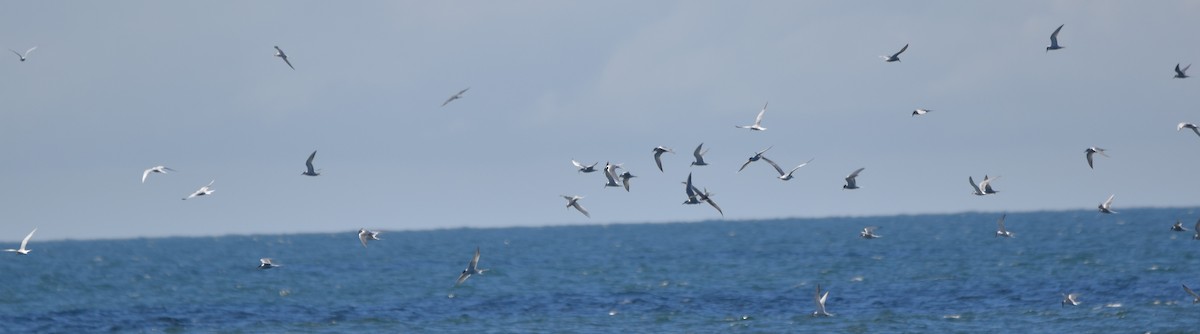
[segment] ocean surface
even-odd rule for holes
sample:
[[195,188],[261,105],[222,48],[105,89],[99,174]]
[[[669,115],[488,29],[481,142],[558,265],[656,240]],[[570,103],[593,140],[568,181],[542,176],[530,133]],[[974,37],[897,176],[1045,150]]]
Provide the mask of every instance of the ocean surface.
[[[615,333],[815,332],[832,333],[1200,333],[1200,307],[1181,289],[1181,283],[1200,288],[1200,241],[1192,240],[1192,225],[1200,215],[1198,208],[1169,209],[1128,209],[1112,216],[1091,211],[1010,213],[1005,223],[1015,238],[994,238],[998,213],[561,227],[387,231],[365,249],[358,242],[356,229],[334,234],[265,235],[80,241],[30,241],[31,256],[0,256],[0,332],[44,333],[131,332],[294,332]],[[477,246],[483,252],[479,266],[490,270],[453,287]],[[827,307],[834,317],[811,318],[815,285],[831,291]],[[861,228],[874,225],[882,238],[870,240],[857,237]],[[1062,293],[1079,293],[1080,306],[1061,306]],[[260,257],[271,257],[282,267],[266,270],[256,269]],[[1169,231],[1176,219],[1184,220],[1189,232]]]

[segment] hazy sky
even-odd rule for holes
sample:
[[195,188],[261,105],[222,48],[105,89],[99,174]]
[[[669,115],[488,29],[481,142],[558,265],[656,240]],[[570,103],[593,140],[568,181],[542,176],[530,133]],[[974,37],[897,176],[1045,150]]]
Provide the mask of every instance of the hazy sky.
[[[18,240],[36,226],[39,239],[348,231],[363,227],[383,230],[718,220],[711,207],[685,206],[682,182],[691,171],[698,185],[710,189],[729,219],[1093,208],[1114,193],[1114,208],[1197,205],[1200,137],[1174,129],[1178,121],[1200,122],[1196,101],[1200,78],[1172,79],[1174,64],[1200,62],[1197,1],[944,1],[940,2],[656,1],[329,1],[79,2],[26,1],[7,3],[0,15],[0,48],[22,50],[38,45],[25,63],[0,54],[0,151],[3,155],[1,240]],[[602,173],[578,174],[569,160],[620,162],[635,175],[632,192],[604,187]],[[758,163],[734,173],[753,152],[774,145],[766,155],[787,168],[815,157],[788,182],[780,182],[769,165]],[[966,178],[998,175],[996,196],[973,197]],[[691,149],[703,141],[710,150],[707,167],[689,167]],[[592,219],[566,208],[562,195],[582,195]],[[301,177],[305,157],[315,149],[323,176]],[[742,130],[768,100],[764,133]],[[678,151],[664,156],[665,174],[655,169],[651,149],[660,144]],[[143,169],[162,164],[179,171],[139,182]],[[182,202],[180,198],[214,179],[214,195]],[[1110,150],[1089,170],[1083,155],[1089,145]],[[860,190],[842,191],[843,177],[861,166]],[[1049,34],[1062,23],[1061,50],[1045,53]],[[907,43],[912,45],[897,64],[880,61]],[[296,71],[274,56],[273,44],[286,50]],[[468,86],[465,97],[440,108],[443,99]],[[936,110],[922,118],[909,116],[916,107]]]

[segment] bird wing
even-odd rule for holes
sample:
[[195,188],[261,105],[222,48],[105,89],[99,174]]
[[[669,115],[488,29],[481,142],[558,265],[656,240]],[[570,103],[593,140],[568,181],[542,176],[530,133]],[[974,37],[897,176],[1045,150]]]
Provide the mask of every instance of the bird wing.
[[1112,194],[1103,204],[1104,207],[1106,208],[1110,207],[1111,204],[1115,195],[1116,194]]
[[764,156],[763,155],[762,160],[764,160],[768,163],[782,176],[786,175],[781,168],[776,163]]
[[1090,168],[1094,168],[1093,163],[1093,156],[1096,151],[1091,151],[1089,150],[1086,155],[1087,161]]
[[35,46],[29,49],[24,53],[23,57],[27,57],[29,54],[30,53],[36,49],[37,49],[37,46]]
[[654,153],[654,158],[657,166],[661,173],[663,170],[661,159],[661,155],[667,151],[657,150],[656,151],[655,155]]
[[19,249],[24,250],[26,249],[28,242],[36,231],[37,231],[37,228],[35,228],[23,239],[20,245]]
[[999,231],[1004,232],[1006,232],[1006,228],[1004,223],[1006,216],[1006,214],[1003,214],[1001,218],[998,221],[998,223]]
[[573,159],[572,158],[571,162],[574,166],[581,169],[585,167],[584,165],[583,165],[579,162]]
[[708,151],[701,152],[701,151],[703,144],[702,142],[701,144],[697,146],[693,153],[695,161],[698,162],[703,162],[703,154],[707,152]]
[[314,152],[310,154],[306,161],[306,166],[309,174],[315,173],[315,171],[312,163],[314,159],[317,152],[316,149]]
[[294,70],[294,67],[290,62],[286,56],[282,56],[284,57],[281,57],[289,67],[290,68]]
[[810,160],[797,166],[787,173],[790,174],[791,174],[795,171],[805,166],[813,160],[814,159],[810,159]]
[[1184,122],[1180,122],[1177,126],[1177,131],[1179,131],[1186,127],[1188,127],[1189,123]]
[[447,104],[456,99],[460,97],[456,94],[457,95],[453,95],[447,99],[446,99],[442,105],[443,106],[447,105]]
[[1057,37],[1059,33],[1065,24],[1063,24],[1054,31],[1051,36],[1051,44],[1057,46],[1058,42],[1057,41]]
[[[689,173],[689,175],[686,182],[686,187],[685,191],[689,199],[689,201],[693,200],[696,196],[692,182],[692,174]],[[1200,221],[1198,221],[1196,226],[1200,226]]]
[[455,95],[457,96],[460,96],[466,92],[471,88],[469,87],[464,89],[463,89],[459,92]]
[[979,186],[973,181],[973,177],[969,176],[969,181],[971,185],[974,189],[975,193],[980,194],[984,193],[983,192]]
[[148,175],[148,174],[152,172],[153,168],[149,169],[146,169],[143,174],[142,179],[141,178],[143,184],[144,183]]
[[20,53],[14,50],[10,49],[10,51],[22,58],[24,58],[24,56]]
[[1194,227],[1198,234],[1199,232],[1200,234],[1200,219],[1198,219],[1198,220]]
[[630,176],[631,177],[622,177],[622,183],[624,187],[627,191],[628,192],[630,188],[630,180],[632,177],[631,173]]
[[706,195],[705,201],[717,210],[721,215],[723,218],[723,211],[710,197]]
[[764,116],[765,112],[767,109],[767,104],[764,104],[764,106],[760,112],[757,116],[754,124],[755,126],[759,126]]
[[480,251],[478,247],[474,255],[472,260],[470,262],[468,268],[470,272],[475,272],[477,267],[478,262],[480,258]]
[[456,281],[455,286],[457,286],[464,282],[471,274],[471,273],[467,271],[463,271],[460,275]]
[[1178,75],[1182,75],[1184,74],[1182,70],[1181,72],[1180,64],[1178,62],[1177,64],[1174,69],[1174,70],[1177,74]]
[[738,172],[742,171],[746,166],[752,162],[753,162],[753,160],[749,160],[743,164],[739,169]]
[[1183,289],[1190,295],[1194,297],[1195,298],[1200,298],[1200,294],[1198,294],[1191,289],[1185,284],[1182,284]]
[[272,263],[272,259],[270,258],[261,258],[260,261],[261,264],[267,265],[271,265]]
[[571,205],[577,210],[586,216],[590,218],[590,213],[577,202],[572,202]]
[[864,167],[856,170],[847,176],[847,180],[850,181],[851,181],[859,175],[861,171],[862,171],[866,168]]
[[906,44],[901,50],[892,55],[892,58],[898,57],[900,54],[906,51],[909,45],[910,44]]

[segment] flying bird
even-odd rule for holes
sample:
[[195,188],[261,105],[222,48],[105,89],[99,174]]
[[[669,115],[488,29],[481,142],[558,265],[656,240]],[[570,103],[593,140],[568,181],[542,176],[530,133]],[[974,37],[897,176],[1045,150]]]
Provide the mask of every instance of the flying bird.
[[256,268],[261,269],[270,269],[275,268],[280,266],[272,263],[272,259],[270,258],[261,258],[260,261],[260,265]]
[[692,182],[692,174],[690,173],[685,183],[685,192],[687,196],[687,200],[681,204],[689,204],[689,205],[701,203]]
[[597,162],[592,163],[594,164],[589,165],[585,165],[573,159],[571,161],[574,166],[578,169],[578,172],[587,173],[595,172],[596,170],[594,167],[599,163]]
[[986,174],[982,182],[977,185],[973,179],[973,178],[969,176],[969,181],[974,190],[973,194],[979,196],[988,195],[998,193],[991,186],[990,182],[995,180],[995,178],[989,179]]
[[774,146],[772,146],[760,151],[756,152],[752,157],[748,158],[748,161],[743,164],[739,169],[738,172],[742,171],[746,166],[753,162],[757,161],[762,158],[763,158],[763,153],[764,153],[773,147]]
[[20,61],[22,62],[26,61],[29,54],[36,49],[37,49],[37,45],[27,50],[23,54],[11,49],[9,50],[20,57]]
[[1108,157],[1105,153],[1105,149],[1094,147],[1090,147],[1085,150],[1087,160],[1089,167],[1094,169],[1093,164],[1093,155],[1097,153],[1103,156]]
[[890,56],[882,56],[882,55],[879,57],[885,60],[885,62],[896,62],[900,61],[899,55],[907,50],[909,44],[906,44],[902,49]]
[[1185,284],[1181,285],[1185,291],[1193,298],[1193,304],[1195,304],[1200,303],[1200,294],[1198,294],[1191,289]]
[[694,161],[690,164],[693,166],[705,166],[708,164],[703,160],[703,155],[709,151],[706,149],[702,151],[701,150],[703,146],[703,142],[693,151]]
[[691,172],[688,177],[688,178],[685,184],[685,191],[688,197],[687,201],[683,202],[683,204],[694,204],[707,203],[719,212],[723,216],[723,210],[710,198],[716,194],[708,192],[706,188],[702,191],[693,185]]
[[37,230],[35,227],[22,241],[18,249],[6,249],[3,251],[10,252],[14,252],[18,255],[27,255],[32,250],[27,248],[27,245],[32,236]]
[[830,291],[826,291],[822,295],[820,283],[818,284],[815,291],[814,299],[816,310],[812,314],[813,317],[823,316],[827,317],[834,316],[827,312],[825,304]]
[[769,163],[769,164],[781,175],[777,178],[783,181],[787,181],[793,178],[793,173],[800,168],[805,166],[813,160],[813,159],[799,165],[789,171],[785,173],[780,166],[773,161],[764,157],[762,159]]
[[882,238],[881,237],[881,236],[874,233],[875,230],[879,228],[880,227],[874,226],[868,226],[863,229],[860,233],[860,237],[866,239]]
[[920,116],[924,115],[933,110],[927,109],[917,109],[913,111],[911,115],[914,116]]
[[1116,213],[1115,211],[1111,210],[1111,205],[1115,194],[1112,194],[1107,200],[1098,206],[1099,212],[1106,214],[1109,214]]
[[573,207],[581,213],[590,218],[590,213],[577,202],[585,197],[581,196],[575,196],[559,195],[567,200],[568,200],[567,207]]
[[315,170],[313,165],[313,161],[317,152],[318,151],[314,150],[307,159],[305,165],[306,163],[306,171],[302,172],[302,175],[309,176],[316,176],[320,175],[319,170]]
[[455,286],[459,285],[465,281],[472,275],[476,274],[481,275],[489,269],[478,269],[477,266],[480,256],[480,252],[478,247],[472,259],[469,263],[467,267],[462,272],[456,282]]
[[1064,24],[1056,28],[1054,32],[1051,34],[1050,39],[1051,44],[1046,47],[1046,52],[1053,50],[1058,50],[1064,47],[1058,44],[1058,35],[1061,30],[1065,24]]
[[1181,221],[1177,220],[1176,222],[1171,228],[1172,231],[1181,232],[1186,231],[1186,228],[1182,225]]
[[674,154],[673,150],[662,146],[658,146],[652,150],[654,153],[654,159],[658,168],[660,169],[660,172],[664,172],[662,165],[661,156],[663,153],[668,152]]
[[605,187],[619,187],[622,186],[615,181],[620,177],[616,173],[616,168],[621,168],[619,164],[613,164],[606,162],[605,172],[604,173],[607,180]]
[[368,242],[372,240],[382,240],[377,236],[381,233],[378,231],[370,231],[360,227],[360,231],[358,233],[358,237],[363,247],[367,247]]
[[145,170],[142,177],[142,183],[144,183],[150,173],[158,173],[167,174],[168,171],[175,171],[175,170],[164,166],[156,166]]
[[998,229],[995,234],[996,237],[1011,237],[1014,235],[1006,229],[1004,222],[1005,222],[1006,214],[1002,214],[1002,217],[998,220],[997,225],[998,223]]
[[1184,67],[1181,70],[1179,62],[1174,69],[1174,70],[1176,74],[1175,74],[1174,78],[1178,78],[1182,79],[1190,76],[1186,75],[1186,71],[1190,68],[1190,63],[1188,66]]
[[443,107],[452,101],[462,98],[464,93],[468,91],[471,88],[469,87],[465,89],[463,89],[457,93],[449,97],[442,105],[442,107]]
[[859,188],[856,183],[856,178],[865,168],[860,168],[856,170],[850,174],[845,178],[846,185],[843,186],[843,189],[849,189],[851,190]]
[[719,212],[723,218],[723,212],[721,208],[713,201],[711,197],[716,194],[708,192],[706,187],[702,192],[695,189],[692,190],[697,194],[699,200],[707,203]]
[[279,57],[292,69],[294,70],[294,68],[288,59],[288,57],[278,46],[274,46],[274,47],[277,51],[275,55],[273,56]]
[[1064,299],[1060,304],[1064,307],[1068,305],[1072,306],[1076,306],[1080,304],[1077,300],[1078,295],[1073,293],[1069,294],[1063,294]]
[[630,179],[637,176],[632,175],[630,172],[627,171],[619,175],[619,177],[621,180],[622,184],[627,191],[627,193],[630,189]]
[[753,125],[749,125],[743,126],[739,125],[734,127],[739,128],[748,129],[756,131],[765,131],[767,128],[761,126],[761,122],[765,113],[767,109],[767,105],[765,102],[764,106],[758,114]]
[[1200,136],[1200,129],[1198,129],[1197,125],[1190,123],[1184,122],[1182,122],[1177,125],[1177,131],[1181,131],[1184,127],[1190,129],[1199,136]]
[[184,200],[190,199],[199,196],[203,196],[212,194],[216,190],[210,189],[211,185],[216,181],[212,180],[209,184],[200,188],[196,191],[183,199]]

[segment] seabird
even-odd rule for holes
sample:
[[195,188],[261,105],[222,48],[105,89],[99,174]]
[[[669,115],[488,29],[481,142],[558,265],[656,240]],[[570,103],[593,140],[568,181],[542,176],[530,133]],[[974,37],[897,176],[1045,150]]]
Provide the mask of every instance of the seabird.
[[746,166],[753,162],[757,161],[762,158],[763,158],[763,153],[764,153],[773,147],[774,146],[772,146],[760,151],[756,152],[752,157],[748,158],[748,161],[743,164],[739,169],[738,172],[742,171]]
[[879,56],[882,58],[887,62],[895,62],[900,61],[899,55],[904,52],[905,52],[909,45],[910,44],[906,44],[901,50],[890,56]]
[[[20,57],[20,61],[23,62],[27,60],[27,56],[33,51],[38,48],[35,46],[25,51],[24,54],[23,54],[11,49],[9,50]],[[1177,70],[1178,72],[1178,68],[1177,66]]]
[[578,172],[587,173],[595,172],[596,170],[594,167],[599,163],[597,162],[596,162],[590,165],[586,165],[586,166],[579,162],[573,159],[571,161],[574,166],[578,169]]
[[823,316],[827,317],[834,316],[827,312],[825,305],[827,298],[829,294],[829,291],[825,291],[822,295],[820,283],[818,284],[815,291],[814,297],[814,301],[816,306],[816,310],[812,314],[813,317]]
[[1184,129],[1182,128],[1186,128],[1190,129],[1199,136],[1200,136],[1200,129],[1198,129],[1197,125],[1191,123],[1183,122],[1182,122],[1177,125],[1177,131]]
[[969,182],[974,190],[973,194],[979,196],[988,195],[998,193],[991,186],[990,182],[996,179],[989,179],[986,174],[982,182],[977,185],[973,179],[974,178],[969,176]]
[[313,160],[317,152],[318,151],[314,150],[307,159],[305,165],[306,163],[306,171],[302,172],[302,175],[309,176],[316,176],[320,175],[319,170],[315,170],[313,164]]
[[702,151],[701,150],[703,146],[703,142],[694,150],[693,155],[695,160],[690,164],[693,166],[704,166],[708,164],[703,160],[703,155],[709,151],[706,149]]
[[924,115],[933,110],[925,109],[917,109],[913,111],[911,115],[914,116],[919,116]]
[[787,181],[793,178],[793,173],[800,168],[805,166],[813,160],[813,159],[799,165],[789,171],[785,173],[780,166],[771,160],[764,157],[762,158],[772,166],[780,174],[781,175],[777,178],[783,181]]
[[215,181],[213,179],[210,183],[200,188],[196,191],[183,199],[184,200],[190,199],[199,196],[203,196],[211,194],[216,191],[210,188]]
[[1115,194],[1112,194],[1107,200],[1098,206],[1099,212],[1106,214],[1109,214],[1116,213],[1115,211],[1111,210],[1111,205]]
[[630,172],[627,171],[619,175],[619,177],[621,180],[622,184],[627,191],[627,193],[630,189],[630,179],[637,176],[632,175]]
[[748,129],[756,131],[765,131],[767,128],[761,126],[761,122],[765,113],[767,109],[767,103],[765,103],[759,114],[757,116],[753,125],[749,125],[743,126],[739,125],[734,127],[739,128]]
[[478,247],[472,259],[469,263],[466,269],[463,270],[456,282],[455,286],[459,285],[465,281],[472,275],[476,274],[481,275],[489,269],[478,269],[477,266],[480,256],[480,252]]
[[468,91],[470,87],[467,88],[462,90],[452,96],[449,97],[442,105],[443,107],[452,101],[462,98],[463,94]]
[[1007,231],[1004,222],[1005,222],[1006,214],[1002,214],[1002,217],[998,220],[997,225],[998,223],[998,229],[995,234],[996,237],[1012,237],[1013,235],[1011,232]]
[[1076,306],[1080,304],[1077,300],[1077,294],[1071,293],[1073,294],[1063,294],[1064,299],[1060,304],[1064,307],[1069,304],[1071,306]]
[[269,269],[279,267],[279,265],[274,265],[271,258],[261,258],[260,260],[260,264],[257,269]]
[[1186,228],[1182,225],[1181,221],[1177,220],[1175,224],[1171,227],[1171,230],[1174,231],[1179,232],[1186,231]]
[[851,190],[860,188],[856,184],[856,178],[859,174],[859,173],[865,169],[865,167],[856,170],[850,174],[845,178],[846,185],[843,186],[843,189],[849,189]]
[[[1179,62],[1177,64],[1174,70],[1176,73],[1174,77],[1175,78],[1180,78],[1180,79],[1189,77],[1190,76],[1186,75],[1186,71],[1190,68],[1190,63],[1188,66],[1184,67],[1181,70]],[[22,61],[24,60],[23,58]]]
[[360,228],[360,231],[358,232],[358,236],[363,247],[367,247],[368,241],[373,240],[382,240],[377,236],[381,233],[378,231],[370,231],[363,229],[365,228]]
[[1200,294],[1198,294],[1191,289],[1185,284],[1182,284],[1183,289],[1193,298],[1193,304],[1195,304],[1200,303]]
[[670,153],[674,154],[673,150],[666,148],[662,146],[658,146],[652,150],[654,153],[654,159],[658,168],[660,169],[660,172],[663,172],[662,162],[661,159],[661,155],[666,152],[670,152]]
[[881,236],[874,233],[875,230],[879,228],[880,227],[874,226],[868,226],[863,229],[860,233],[860,237],[865,239],[869,239],[880,238]]
[[1105,153],[1105,149],[1094,147],[1090,147],[1085,150],[1087,161],[1090,168],[1094,168],[1093,165],[1093,156],[1096,152],[1103,156],[1108,157]]
[[585,197],[581,196],[575,196],[559,195],[569,201],[565,207],[573,207],[580,212],[586,216],[590,218],[590,213],[577,202]]
[[169,171],[175,171],[175,170],[164,166],[156,166],[145,170],[142,177],[142,183],[144,183],[150,173],[160,173],[165,174]]
[[288,59],[288,57],[278,46],[274,46],[274,47],[277,51],[277,53],[273,56],[279,57],[292,69],[294,70],[294,68]]
[[681,204],[697,204],[701,203],[697,195],[694,187],[692,181],[692,174],[690,173],[685,183],[685,192],[687,196],[687,200]]
[[607,181],[604,187],[620,187],[621,185],[617,183],[618,176],[615,169],[620,168],[620,164],[613,164],[606,162],[605,172],[604,173],[606,177]]
[[1046,47],[1046,52],[1053,50],[1058,50],[1064,47],[1058,44],[1058,40],[1057,38],[1059,33],[1065,24],[1058,26],[1058,28],[1051,34],[1050,38],[1051,44]]
[[10,252],[14,252],[18,255],[26,255],[32,250],[27,248],[27,245],[32,236],[37,230],[35,227],[22,241],[18,249],[6,249],[3,251]]

